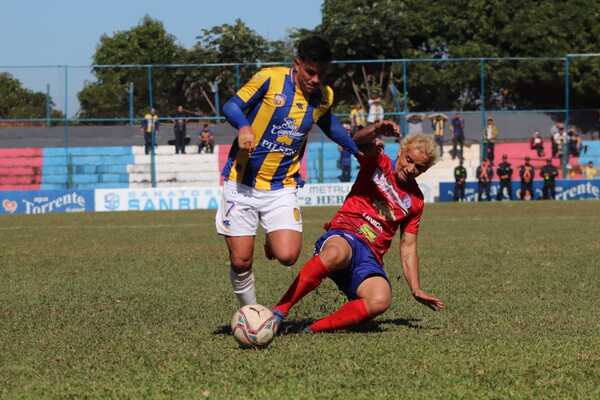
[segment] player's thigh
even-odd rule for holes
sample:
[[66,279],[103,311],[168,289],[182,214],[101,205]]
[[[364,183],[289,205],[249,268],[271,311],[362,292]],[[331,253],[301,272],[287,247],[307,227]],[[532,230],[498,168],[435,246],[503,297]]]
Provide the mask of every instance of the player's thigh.
[[256,203],[257,199],[254,197],[252,189],[246,186],[230,182],[226,182],[223,188],[222,194],[215,218],[215,223],[217,232],[222,235],[231,237],[246,236],[255,236],[258,227],[259,213]]
[[269,234],[274,231],[287,230],[302,232],[302,218],[298,202],[296,189],[286,189],[288,188],[271,191],[256,191],[257,205],[257,209],[259,213],[259,220],[265,231]]
[[347,269],[351,263],[353,253],[351,245],[341,236],[329,236],[324,242],[321,247],[318,254],[326,268],[331,272]]
[[277,230],[267,233],[267,238],[272,254],[279,260],[287,261],[291,265],[297,260],[302,248],[302,241],[303,237],[302,232],[288,229],[284,229],[280,230]]
[[390,284],[383,276],[377,275],[368,277],[362,281],[357,290],[358,297],[364,300],[366,305],[367,310],[371,316],[375,316],[384,312],[390,307],[392,297]]

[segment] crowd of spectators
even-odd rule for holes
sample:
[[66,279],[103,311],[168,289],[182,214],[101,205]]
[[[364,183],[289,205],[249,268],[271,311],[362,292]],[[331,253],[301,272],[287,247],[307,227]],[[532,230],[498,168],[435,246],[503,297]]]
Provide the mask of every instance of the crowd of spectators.
[[[170,119],[173,124],[173,132],[174,138],[168,141],[169,144],[174,145],[175,149],[175,154],[186,154],[186,146],[191,142],[191,138],[187,134],[187,129],[191,118],[199,114],[188,110],[179,104],[176,109],[166,120]],[[144,116],[142,120],[140,129],[144,139],[145,154],[149,155],[157,143],[157,138],[160,132],[160,118],[156,109],[152,107]],[[198,154],[203,153],[213,153],[215,140],[213,131],[209,123],[203,123],[201,128],[197,135],[198,139]]]

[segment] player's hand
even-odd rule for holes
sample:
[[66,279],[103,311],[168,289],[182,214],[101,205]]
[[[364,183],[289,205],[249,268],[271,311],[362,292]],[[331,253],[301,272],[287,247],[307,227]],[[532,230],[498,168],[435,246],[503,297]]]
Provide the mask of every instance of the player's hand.
[[420,303],[428,307],[434,311],[439,311],[445,307],[444,303],[439,299],[433,296],[431,296],[419,289],[413,293],[414,299]]
[[245,150],[249,152],[253,151],[255,146],[254,139],[254,134],[250,126],[246,126],[238,129],[238,144],[240,149]]
[[375,124],[375,134],[390,137],[396,137],[400,136],[400,127],[395,122],[388,120],[384,120]]

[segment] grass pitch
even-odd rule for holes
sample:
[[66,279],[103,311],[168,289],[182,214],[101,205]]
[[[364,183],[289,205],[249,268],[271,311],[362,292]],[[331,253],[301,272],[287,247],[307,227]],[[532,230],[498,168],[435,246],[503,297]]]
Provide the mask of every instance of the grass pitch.
[[[227,253],[223,240],[214,233],[213,212],[117,213],[3,217],[0,225],[0,398],[47,398],[336,399],[599,399],[600,391],[600,202],[556,202],[428,205],[420,233],[421,279],[424,288],[445,300],[448,309],[435,314],[412,300],[403,280],[394,280],[401,272],[396,242],[386,258],[386,268],[393,281],[394,301],[389,311],[360,329],[330,334],[307,335],[292,333],[276,338],[269,348],[260,351],[239,349],[228,332],[229,319],[237,307],[229,285]],[[268,261],[258,251],[255,262],[259,302],[271,306],[285,290],[297,272]],[[297,305],[290,317],[299,325],[335,310],[343,301],[332,283],[328,281]],[[312,245],[321,232],[321,226],[335,211],[334,207],[304,209],[305,239],[300,264],[310,256]],[[256,249],[263,249],[261,235]]]

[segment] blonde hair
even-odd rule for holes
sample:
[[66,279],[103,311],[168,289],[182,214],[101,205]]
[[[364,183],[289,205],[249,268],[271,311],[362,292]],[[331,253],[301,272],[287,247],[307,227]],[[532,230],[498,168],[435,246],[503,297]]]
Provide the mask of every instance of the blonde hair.
[[421,133],[414,133],[410,134],[403,138],[400,144],[400,151],[405,148],[407,148],[410,146],[415,148],[422,152],[426,155],[428,162],[427,164],[428,168],[434,165],[438,160],[438,152],[436,148],[436,145],[432,136],[427,134]]

